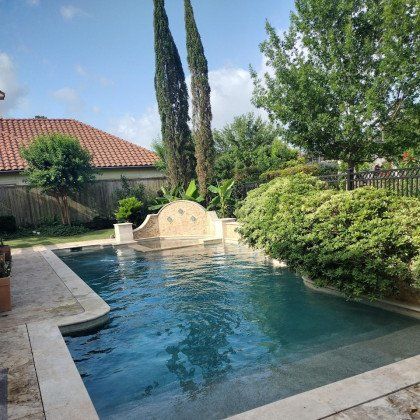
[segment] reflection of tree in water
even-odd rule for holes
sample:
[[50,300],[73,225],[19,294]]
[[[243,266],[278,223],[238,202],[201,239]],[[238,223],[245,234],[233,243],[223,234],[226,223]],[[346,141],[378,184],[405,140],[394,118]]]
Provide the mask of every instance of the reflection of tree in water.
[[[230,357],[234,352],[228,340],[229,336],[233,334],[237,319],[230,308],[227,290],[223,287],[222,282],[227,281],[217,272],[224,268],[214,266],[211,273],[201,273],[200,279],[192,278],[190,282],[184,283],[179,293],[179,299],[176,306],[176,317],[183,320],[180,332],[184,338],[175,346],[168,346],[166,350],[172,357],[166,363],[168,370],[178,376],[180,385],[184,392],[196,392],[212,383],[220,381],[232,369]],[[197,281],[201,283],[197,289]]]

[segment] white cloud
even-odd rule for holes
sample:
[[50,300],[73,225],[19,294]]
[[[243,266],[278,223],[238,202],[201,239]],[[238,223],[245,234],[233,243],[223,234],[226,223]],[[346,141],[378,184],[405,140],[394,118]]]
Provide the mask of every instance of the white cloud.
[[147,109],[145,113],[137,117],[131,114],[127,114],[116,120],[111,123],[111,131],[116,135],[128,140],[130,140],[145,147],[150,148],[151,143],[160,136],[160,119],[157,106],[155,106]]
[[66,20],[71,20],[75,18],[76,17],[85,17],[89,15],[83,10],[72,5],[62,5],[60,9],[60,13],[62,17]]
[[40,0],[27,0],[26,2],[28,5],[32,7],[37,6],[40,4]]
[[88,74],[85,68],[79,64],[78,63],[75,67],[75,69],[76,73],[80,75],[80,76],[87,77],[88,75]]
[[75,70],[78,75],[82,77],[95,82],[99,84],[104,87],[108,87],[114,85],[114,82],[110,79],[106,77],[98,75],[93,74],[87,70],[84,66],[78,64],[75,66]]
[[93,106],[92,108],[92,112],[96,114],[102,113],[101,112],[101,108],[97,106]]
[[4,53],[0,53],[0,90],[5,92],[6,96],[5,100],[0,101],[0,115],[6,114],[22,105],[22,104],[27,93],[27,89],[18,80],[16,67],[10,57]]
[[221,128],[232,121],[234,117],[245,113],[252,112],[259,114],[263,113],[252,105],[251,100],[253,89],[253,82],[249,71],[242,68],[224,67],[225,68],[209,71],[209,79],[211,90],[211,101],[213,117],[213,128]]
[[[213,128],[220,128],[233,121],[234,117],[245,113],[252,112],[265,117],[264,111],[256,109],[251,102],[251,98],[253,90],[253,82],[249,71],[242,68],[228,67],[224,67],[209,72],[209,80],[211,88],[211,101],[213,117]],[[153,140],[160,136],[160,121],[157,106],[153,106],[148,108],[143,114],[137,116],[133,114],[127,114],[118,119],[111,122],[111,131],[121,137],[147,147],[149,147]],[[190,79],[188,76],[186,84],[190,85]]]
[[68,87],[64,87],[57,90],[52,93],[52,95],[55,99],[63,104],[65,108],[66,113],[74,115],[79,114],[81,110],[83,110],[84,106],[84,102],[77,91],[75,89]]

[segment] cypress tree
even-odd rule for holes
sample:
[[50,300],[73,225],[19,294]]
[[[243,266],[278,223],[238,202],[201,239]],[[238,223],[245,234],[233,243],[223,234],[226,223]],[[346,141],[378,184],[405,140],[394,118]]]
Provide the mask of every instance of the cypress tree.
[[205,55],[200,35],[198,31],[194,16],[192,5],[190,0],[184,0],[186,33],[186,39],[188,58],[188,63],[191,74],[191,90],[193,113],[192,111],[193,136],[195,144],[196,170],[201,195],[207,196],[207,187],[211,180],[212,170],[214,163],[214,145],[211,127],[212,116],[210,98],[210,88],[208,78],[208,64]]
[[166,147],[167,153],[167,175],[172,186],[182,185],[185,187],[194,176],[195,161],[194,156],[194,146],[188,124],[189,119],[188,110],[188,91],[185,81],[185,77],[178,51],[169,28],[168,18],[165,9],[164,0],[154,0],[154,27],[156,68],[155,73],[155,88],[161,122],[162,139]]

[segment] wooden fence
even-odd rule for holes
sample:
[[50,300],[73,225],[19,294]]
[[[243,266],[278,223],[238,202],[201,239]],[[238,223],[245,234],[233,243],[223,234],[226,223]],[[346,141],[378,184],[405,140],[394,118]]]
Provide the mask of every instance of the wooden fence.
[[[60,211],[55,199],[36,190],[32,190],[23,185],[3,186],[0,185],[0,215],[13,215],[16,219],[18,226],[29,226],[36,225],[55,218],[60,219]],[[121,180],[98,180],[89,185],[77,194],[70,202],[71,221],[78,221],[83,222],[91,220],[96,215],[108,217],[114,214],[116,202],[115,197],[115,191],[121,188],[122,184]],[[153,178],[131,179],[127,181],[132,185],[141,184],[145,185],[145,189],[151,194],[155,194],[165,183],[165,178]]]
[[365,186],[372,186],[378,188],[386,188],[392,190],[399,195],[420,197],[420,167],[415,167],[411,168],[384,169],[369,171],[355,172],[351,178],[346,174],[336,174],[321,176],[319,178],[327,182],[331,187],[343,189],[353,189]]

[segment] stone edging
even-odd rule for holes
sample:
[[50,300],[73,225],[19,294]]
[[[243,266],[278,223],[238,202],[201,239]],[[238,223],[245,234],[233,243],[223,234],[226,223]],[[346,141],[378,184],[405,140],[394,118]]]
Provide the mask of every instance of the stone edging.
[[69,419],[97,420],[98,418],[95,408],[64,340],[62,334],[77,332],[96,327],[106,322],[110,311],[109,305],[99,296],[52,251],[56,249],[62,249],[80,246],[115,245],[115,240],[100,240],[84,242],[61,244],[45,247],[34,247],[33,249],[39,252],[52,269],[62,281],[83,309],[82,313],[68,316],[58,316],[46,321],[27,324],[27,328],[44,411],[47,420],[62,419]]
[[293,420],[297,418],[301,420],[312,420],[324,418],[395,392],[420,382],[420,355],[388,365],[308,391],[265,405],[231,417],[238,420],[255,419],[272,419]]

